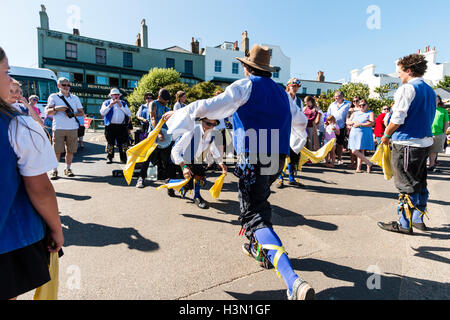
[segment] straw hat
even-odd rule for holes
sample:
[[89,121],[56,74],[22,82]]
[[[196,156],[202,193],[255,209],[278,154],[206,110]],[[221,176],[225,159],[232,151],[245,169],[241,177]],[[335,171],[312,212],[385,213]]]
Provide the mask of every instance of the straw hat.
[[257,69],[269,72],[276,72],[277,68],[271,65],[270,64],[270,49],[265,46],[254,45],[245,58],[235,58],[245,64]]

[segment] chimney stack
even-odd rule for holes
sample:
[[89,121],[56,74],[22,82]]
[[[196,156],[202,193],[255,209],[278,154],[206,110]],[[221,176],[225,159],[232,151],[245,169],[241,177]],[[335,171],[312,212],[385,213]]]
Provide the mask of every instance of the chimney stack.
[[73,35],[76,36],[80,36],[80,34],[79,29],[75,29],[74,27],[73,31]]
[[41,5],[41,11],[39,12],[40,16],[40,25],[41,29],[48,30],[49,30],[49,20],[48,16],[46,12],[46,7],[43,5]]
[[148,37],[148,28],[146,24],[146,20],[144,18],[141,22],[141,47],[148,48],[149,48]]
[[233,50],[235,51],[239,51],[238,41],[235,41],[233,44]]
[[191,46],[191,52],[194,54],[199,54],[200,50],[199,46],[199,42],[198,40],[194,40],[194,37],[192,37]]
[[249,43],[248,32],[246,31],[242,34],[241,51],[246,55],[247,55],[250,49],[249,47]]
[[143,46],[142,45],[141,36],[140,32],[139,34],[137,34],[136,42],[136,46],[139,47]]
[[320,82],[324,82],[325,80],[324,72],[320,71],[319,70],[318,75],[316,80]]

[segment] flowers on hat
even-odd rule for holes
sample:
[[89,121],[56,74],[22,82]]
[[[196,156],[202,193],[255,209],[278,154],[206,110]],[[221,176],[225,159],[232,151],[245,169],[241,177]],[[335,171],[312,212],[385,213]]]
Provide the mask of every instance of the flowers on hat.
[[293,78],[289,80],[287,84],[289,86],[297,85],[297,86],[301,87],[302,85],[301,81],[297,78]]

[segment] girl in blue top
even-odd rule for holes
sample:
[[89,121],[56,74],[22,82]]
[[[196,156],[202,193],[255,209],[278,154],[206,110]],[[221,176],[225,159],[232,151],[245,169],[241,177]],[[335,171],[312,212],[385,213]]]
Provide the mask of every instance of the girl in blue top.
[[41,286],[50,280],[48,269],[49,252],[59,252],[64,242],[55,191],[46,173],[58,164],[48,139],[42,128],[30,117],[20,113],[5,101],[8,96],[11,81],[8,60],[4,51],[0,47],[0,147],[2,154],[0,161],[0,234],[0,300],[13,299],[22,294]]

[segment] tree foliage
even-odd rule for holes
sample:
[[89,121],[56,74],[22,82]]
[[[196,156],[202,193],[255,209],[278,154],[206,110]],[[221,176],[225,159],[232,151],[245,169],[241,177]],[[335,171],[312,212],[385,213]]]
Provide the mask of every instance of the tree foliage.
[[189,91],[187,95],[187,98],[189,102],[193,102],[197,100],[204,99],[208,99],[214,96],[215,92],[218,90],[222,90],[221,87],[217,86],[210,82],[201,82],[192,87]]
[[444,89],[450,91],[450,76],[445,76],[443,80],[438,83],[434,88],[434,89],[438,89],[439,88]]
[[155,68],[150,70],[148,74],[144,75],[138,83],[138,85],[133,92],[128,98],[132,113],[135,114],[138,109],[144,102],[144,97],[147,92],[151,92],[156,98],[160,89],[166,88],[170,85],[174,84],[179,83],[180,77],[180,73],[179,73],[173,69],[167,69]]

